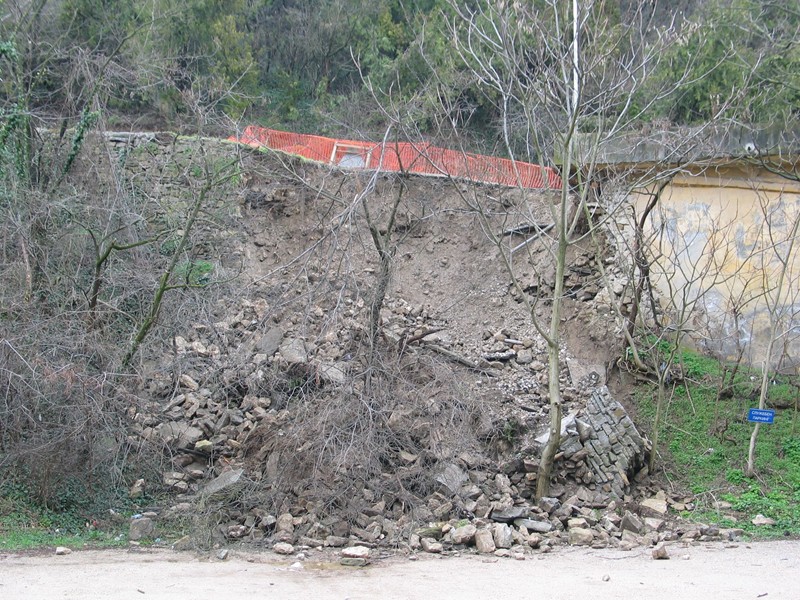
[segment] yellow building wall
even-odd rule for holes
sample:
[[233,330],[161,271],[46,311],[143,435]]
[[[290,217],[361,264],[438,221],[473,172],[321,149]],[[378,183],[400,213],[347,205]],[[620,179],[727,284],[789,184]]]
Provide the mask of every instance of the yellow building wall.
[[[691,329],[696,343],[727,358],[734,358],[740,345],[745,347],[745,359],[755,366],[763,364],[772,320],[779,319],[779,341],[772,357],[772,366],[800,364],[800,240],[796,241],[800,216],[800,184],[770,173],[754,165],[734,164],[707,167],[678,175],[664,191],[659,206],[648,221],[649,248],[658,265],[653,270],[654,284],[661,293],[668,312],[674,317],[687,302],[697,302],[692,318],[681,325]],[[635,204],[640,212],[646,203],[645,195],[638,195]]]

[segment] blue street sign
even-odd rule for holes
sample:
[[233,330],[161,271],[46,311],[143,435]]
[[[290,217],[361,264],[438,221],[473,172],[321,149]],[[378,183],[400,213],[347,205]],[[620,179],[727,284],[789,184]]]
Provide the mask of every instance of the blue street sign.
[[748,422],[774,424],[775,410],[769,409],[759,409],[751,408],[748,412]]

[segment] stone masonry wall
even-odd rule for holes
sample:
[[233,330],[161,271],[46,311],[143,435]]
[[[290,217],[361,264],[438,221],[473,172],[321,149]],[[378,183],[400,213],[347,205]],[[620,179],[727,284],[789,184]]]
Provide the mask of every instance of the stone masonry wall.
[[615,498],[622,498],[629,489],[630,481],[644,466],[651,446],[649,440],[640,435],[624,408],[618,401],[612,398],[607,388],[603,385],[592,392],[585,408],[580,414],[566,416],[562,427],[562,446],[563,460],[562,467],[571,472],[573,477],[591,488]]

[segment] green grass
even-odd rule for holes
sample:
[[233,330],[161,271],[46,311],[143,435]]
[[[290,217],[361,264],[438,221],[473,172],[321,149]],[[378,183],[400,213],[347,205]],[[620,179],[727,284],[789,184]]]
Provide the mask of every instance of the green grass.
[[[0,552],[64,546],[72,549],[125,547],[129,544],[128,533],[131,515],[140,512],[143,506],[158,505],[165,499],[146,495],[135,502],[128,497],[127,488],[89,488],[74,479],[66,479],[44,504],[32,488],[31,479],[20,474],[14,478],[7,474],[6,479],[0,481]],[[188,518],[158,519],[156,539],[141,540],[140,545],[162,545],[178,539],[191,531],[192,520]]]
[[[694,495],[697,509],[692,516],[698,520],[711,521],[723,526],[735,526],[764,537],[800,534],[800,423],[794,409],[795,388],[785,382],[770,386],[768,405],[786,406],[791,403],[791,408],[778,408],[774,424],[761,426],[755,453],[755,474],[752,478],[745,475],[749,441],[754,425],[746,421],[747,409],[757,407],[759,373],[745,370],[736,378],[732,397],[716,400],[722,367],[716,361],[685,350],[681,356],[685,381],[670,386],[661,438],[658,463],[675,486]],[[653,421],[655,388],[641,387],[637,394],[639,420],[644,429]],[[775,526],[755,527],[750,520],[759,513],[776,520]],[[714,503],[721,500],[730,502],[733,510],[721,511],[714,509]],[[736,521],[725,517],[725,513],[732,513]]]
[[177,265],[175,270],[175,274],[181,282],[194,286],[201,286],[210,282],[211,275],[214,270],[214,264],[205,260],[184,261]]
[[89,547],[108,547],[123,546],[127,544],[127,535],[122,522],[106,522],[100,523],[95,519],[84,520],[71,511],[61,513],[39,507],[29,502],[19,502],[4,496],[0,500],[0,551],[28,549],[53,546],[64,546],[72,548]]
[[91,548],[103,548],[128,546],[127,536],[121,532],[88,530],[84,533],[70,534],[62,531],[37,528],[24,528],[12,527],[8,529],[0,522],[0,552],[33,549],[45,547],[52,547],[63,546],[73,549],[90,547]]
[[25,479],[21,475],[15,478],[9,477],[0,483],[0,551],[17,550],[54,546],[66,546],[71,548],[92,547],[113,547],[127,544],[127,518],[122,514],[113,514],[104,506],[112,500],[99,490],[88,490],[74,481],[67,480],[49,499],[47,505],[40,501]]

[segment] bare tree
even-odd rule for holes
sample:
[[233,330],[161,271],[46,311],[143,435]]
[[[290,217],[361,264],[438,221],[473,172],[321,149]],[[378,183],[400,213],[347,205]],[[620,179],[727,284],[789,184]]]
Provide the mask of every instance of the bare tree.
[[707,206],[682,214],[673,207],[663,207],[651,215],[650,236],[645,241],[642,253],[657,294],[657,314],[638,323],[638,353],[648,365],[647,371],[656,378],[656,411],[651,431],[652,450],[648,467],[652,473],[655,468],[659,441],[667,400],[667,388],[682,383],[684,375],[678,362],[686,340],[698,335],[698,322],[706,318],[704,308],[710,297],[720,287],[737,275],[737,270],[724,266],[734,263],[736,254],[733,231],[738,223],[725,220]]
[[[187,173],[186,178],[190,183],[192,202],[184,219],[177,230],[177,235],[174,249],[158,280],[149,309],[138,324],[129,347],[122,360],[122,366],[127,368],[143,342],[157,322],[167,293],[173,290],[195,288],[204,288],[216,282],[198,279],[206,273],[198,273],[196,263],[187,252],[198,221],[225,184],[239,175],[238,167],[239,159],[235,156],[219,164],[208,158],[201,143],[196,158],[199,164],[187,166],[187,170],[200,169],[200,177],[196,178]],[[179,271],[179,261],[185,261],[184,268]],[[134,247],[150,242],[147,240],[130,247]],[[108,250],[115,248],[112,243]]]
[[[796,327],[797,261],[795,245],[800,223],[800,214],[790,209],[782,198],[770,201],[762,197],[759,206],[763,220],[759,232],[758,265],[762,278],[759,286],[763,291],[763,301],[768,315],[769,329],[761,368],[762,372],[759,393],[758,409],[765,409],[773,367],[773,360],[776,346]],[[755,450],[761,423],[756,422],[751,435],[749,446],[746,473],[752,477],[755,473]]]
[[[560,385],[563,304],[567,294],[564,286],[570,248],[589,242],[600,218],[594,214],[599,202],[608,220],[626,203],[627,193],[597,196],[598,164],[622,148],[627,133],[640,129],[642,117],[653,105],[676,92],[690,77],[690,64],[675,80],[656,84],[649,78],[668,46],[676,41],[678,29],[674,23],[655,27],[653,11],[646,2],[633,3],[621,19],[615,20],[610,4],[601,0],[585,2],[501,3],[488,2],[470,3],[451,2],[451,31],[455,49],[463,66],[472,73],[478,86],[495,105],[503,148],[513,160],[521,143],[523,156],[536,156],[560,168],[563,181],[548,204],[549,218],[527,213],[524,223],[532,238],[514,246],[484,219],[484,225],[500,251],[502,262],[519,297],[527,303],[532,324],[546,342],[548,355],[549,439],[542,453],[537,482],[537,496],[547,495],[553,463],[560,443],[562,404]],[[530,298],[520,273],[538,262],[530,260],[534,239],[547,252],[554,272],[549,286],[537,288],[549,307],[548,313],[540,313],[538,300]],[[622,175],[618,179],[629,192],[641,184],[641,178]],[[683,151],[672,147],[659,162],[670,165]],[[489,205],[472,200],[471,205],[483,216],[489,215]]]

